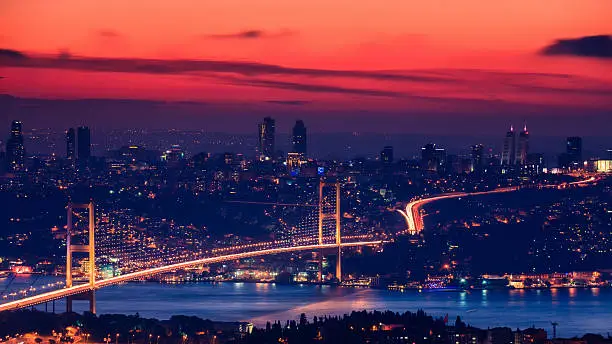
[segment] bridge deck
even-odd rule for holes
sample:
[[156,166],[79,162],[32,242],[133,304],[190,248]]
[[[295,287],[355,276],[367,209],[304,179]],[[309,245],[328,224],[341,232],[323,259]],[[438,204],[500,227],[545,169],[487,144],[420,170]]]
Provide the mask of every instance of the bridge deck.
[[[233,260],[265,255],[330,248],[337,248],[337,244],[319,244],[299,246],[275,248],[239,253],[211,257],[144,270],[110,278],[96,281],[93,289],[97,289],[157,274],[164,273],[187,268],[194,266],[210,264]],[[92,289],[89,284],[84,284],[40,294],[6,303],[0,305],[0,311],[6,311],[24,308],[59,299],[72,295],[86,292]],[[352,242],[342,243],[340,247],[363,246],[368,246],[382,244],[382,241],[362,241],[358,242]]]

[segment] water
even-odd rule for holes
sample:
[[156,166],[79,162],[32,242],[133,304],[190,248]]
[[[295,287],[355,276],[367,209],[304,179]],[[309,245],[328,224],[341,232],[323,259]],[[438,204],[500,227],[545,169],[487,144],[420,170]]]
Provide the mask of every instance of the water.
[[[612,289],[501,290],[458,292],[394,292],[385,290],[340,288],[327,286],[266,284],[262,283],[230,283],[210,284],[206,283],[171,285],[165,284],[136,282],[97,290],[96,294],[98,314],[115,313],[134,314],[138,312],[140,316],[166,319],[173,315],[193,315],[220,321],[251,321],[257,326],[264,326],[266,321],[297,319],[300,313],[306,313],[308,317],[327,315],[340,315],[355,310],[389,310],[401,312],[422,309],[435,316],[449,315],[452,323],[458,314],[466,323],[483,328],[501,326],[524,328],[532,326],[546,329],[551,334],[551,321],[559,322],[557,334],[562,337],[580,336],[585,333],[598,333],[605,336],[608,332],[612,333]],[[88,307],[86,302],[75,301],[75,311],[83,311]],[[30,280],[19,278],[14,285],[27,286]],[[58,301],[55,306],[58,311],[65,307],[62,301]],[[4,289],[1,279],[0,292]]]

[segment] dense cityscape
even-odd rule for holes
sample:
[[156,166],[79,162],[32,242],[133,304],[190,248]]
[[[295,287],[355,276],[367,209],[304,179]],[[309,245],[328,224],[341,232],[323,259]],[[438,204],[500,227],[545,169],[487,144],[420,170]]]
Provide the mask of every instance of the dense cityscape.
[[[472,145],[470,156],[455,156],[433,143],[423,145],[420,158],[396,159],[392,145],[383,147],[378,156],[340,160],[318,160],[308,156],[308,129],[303,121],[297,120],[291,134],[291,153],[277,152],[275,120],[266,116],[258,126],[255,152],[187,153],[178,143],[158,152],[136,144],[108,149],[104,156],[92,155],[92,131],[87,127],[69,128],[64,135],[65,151],[48,154],[27,154],[28,144],[40,138],[38,129],[25,132],[21,121],[13,121],[2,157],[4,171],[1,187],[6,225],[0,238],[0,272],[7,281],[2,296],[4,303],[68,286],[60,279],[41,287],[34,282],[19,290],[10,284],[18,276],[66,276],[66,203],[95,201],[95,279],[108,279],[150,268],[183,262],[209,255],[239,252],[280,242],[307,242],[316,236],[318,185],[321,180],[338,182],[343,236],[379,240],[378,245],[343,249],[343,276],[336,276],[337,255],[327,255],[318,250],[232,260],[222,263],[192,266],[187,269],[147,276],[145,280],[171,284],[241,282],[296,284],[331,283],[350,288],[381,288],[397,292],[431,290],[463,290],[577,288],[606,288],[612,286],[612,270],[608,263],[612,248],[612,211],[609,207],[610,182],[605,173],[611,172],[612,160],[603,151],[601,157],[583,157],[581,137],[569,137],[556,164],[546,164],[541,154],[531,153],[526,125],[517,136],[512,126],[502,139],[502,151],[496,154],[479,144]],[[87,280],[91,270],[88,255],[72,259],[72,280]],[[87,241],[83,214],[76,212],[73,240]],[[404,210],[406,200],[424,200],[441,195],[449,198]],[[412,228],[407,213],[415,211],[432,229]],[[458,193],[484,194],[463,199],[452,196]],[[173,137],[184,135],[195,141],[193,133],[169,132]]]
[[612,2],[604,0],[506,1],[231,0],[215,1],[172,0],[88,1],[0,0],[0,344],[355,344],[612,344],[612,20]]

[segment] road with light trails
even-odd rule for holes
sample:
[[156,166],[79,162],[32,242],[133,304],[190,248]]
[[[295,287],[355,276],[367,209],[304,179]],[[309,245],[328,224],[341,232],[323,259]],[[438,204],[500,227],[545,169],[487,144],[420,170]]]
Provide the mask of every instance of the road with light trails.
[[[407,204],[405,211],[400,209],[396,210],[406,219],[407,229],[396,234],[404,234],[408,233],[412,235],[420,233],[424,228],[423,217],[421,213],[421,208],[426,204],[440,200],[458,198],[462,197],[483,195],[518,191],[520,188],[517,186],[511,187],[500,188],[488,191],[474,192],[459,192],[442,194],[437,196],[412,201]],[[563,188],[569,186],[582,186],[599,181],[595,176],[592,176],[587,179],[573,182],[560,184],[541,185],[538,187],[547,188]]]
[[[86,292],[93,289],[97,289],[146,277],[157,274],[165,273],[201,265],[211,264],[215,263],[259,256],[301,251],[306,251],[330,248],[338,248],[337,244],[310,245],[265,249],[206,258],[163,266],[140,271],[96,281],[93,288],[88,284],[84,284],[45,293],[2,304],[0,304],[0,312],[24,308],[63,298],[69,296]],[[370,246],[384,244],[380,240],[378,241],[363,241],[342,243],[339,245],[343,247],[360,246]]]
[[442,195],[412,201],[407,204],[405,211],[398,209],[397,211],[403,215],[407,225],[407,229],[397,234],[405,234],[406,232],[413,235],[421,232],[424,228],[423,217],[421,214],[421,209],[425,204],[441,200],[471,196],[491,194],[517,191],[520,187],[507,187],[488,191],[474,192],[461,192],[441,194]]

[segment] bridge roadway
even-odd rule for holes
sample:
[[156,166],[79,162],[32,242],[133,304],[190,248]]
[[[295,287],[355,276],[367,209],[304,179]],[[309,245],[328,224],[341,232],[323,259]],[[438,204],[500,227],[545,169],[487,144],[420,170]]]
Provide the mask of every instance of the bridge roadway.
[[[274,248],[231,254],[217,256],[163,266],[126,274],[102,280],[97,280],[93,287],[88,283],[36,295],[2,304],[0,304],[0,312],[24,308],[44,303],[93,290],[146,277],[157,274],[164,273],[196,266],[216,263],[238,259],[267,255],[292,252],[316,250],[330,248],[337,248],[337,244],[315,244],[301,246]],[[384,242],[380,241],[362,241],[341,243],[341,247],[362,246],[368,246],[381,244]]]

